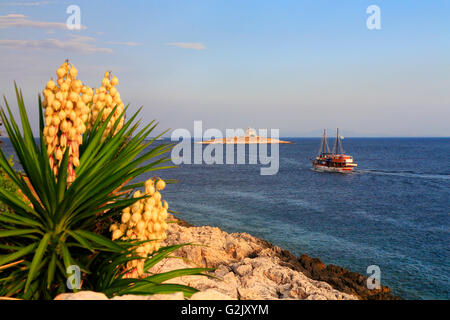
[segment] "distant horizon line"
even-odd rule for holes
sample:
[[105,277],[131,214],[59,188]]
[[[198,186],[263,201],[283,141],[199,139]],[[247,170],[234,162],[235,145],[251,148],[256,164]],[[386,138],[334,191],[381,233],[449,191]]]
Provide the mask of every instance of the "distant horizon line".
[[[344,136],[345,139],[356,138],[406,138],[450,138],[450,136]],[[323,138],[323,136],[281,136],[278,138]],[[336,138],[334,137],[330,135],[326,137],[330,139]],[[164,136],[165,137],[160,137],[166,139],[170,139],[170,137]],[[193,139],[195,138],[190,138]]]
[[[389,139],[396,138],[407,139],[411,138],[432,139],[437,139],[435,138],[442,139],[450,139],[450,136],[348,136],[346,137],[344,136],[345,139],[351,139],[355,138],[357,139],[361,138],[368,139],[378,139],[382,138]],[[278,138],[306,138],[304,139],[311,138],[323,138],[323,136],[281,136]],[[1,135],[0,139],[10,139],[8,138],[10,137]],[[169,139],[172,137],[163,136],[162,139]],[[327,139],[332,139],[335,137],[331,136],[328,136]],[[38,136],[34,136],[35,140],[36,139],[40,138]],[[147,139],[152,139],[157,137],[150,137]],[[194,139],[196,138],[192,138],[190,139]]]

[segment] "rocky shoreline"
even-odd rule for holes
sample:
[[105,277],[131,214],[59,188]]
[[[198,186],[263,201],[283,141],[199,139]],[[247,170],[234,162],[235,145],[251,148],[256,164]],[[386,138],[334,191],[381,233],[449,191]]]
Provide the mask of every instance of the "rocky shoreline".
[[[227,233],[216,227],[206,226],[194,226],[180,219],[173,218],[174,223],[170,223],[167,232],[167,238],[162,245],[190,243],[174,252],[173,256],[178,257],[163,260],[152,268],[149,272],[165,272],[180,268],[201,267],[216,268],[211,277],[197,276],[184,276],[167,282],[189,285],[199,290],[191,299],[208,300],[218,299],[223,300],[299,299],[316,300],[385,300],[402,299],[391,294],[389,288],[384,286],[378,290],[368,290],[366,286],[367,277],[334,265],[324,265],[319,258],[312,258],[306,255],[299,257],[264,240],[245,233]],[[107,299],[102,293],[82,292],[74,294],[62,294],[56,299]],[[182,294],[149,296],[131,296],[117,297],[114,299],[144,299],[148,300],[161,299],[183,299]]]
[[[332,264],[326,266],[319,258],[312,258],[305,254],[299,257],[264,240],[245,233],[227,233],[218,228],[207,226],[194,226],[180,219],[176,219],[177,223],[170,226],[165,244],[190,243],[202,244],[199,246],[187,246],[180,249],[176,254],[189,260],[191,265],[216,268],[217,276],[226,276],[225,269],[233,273],[235,277],[250,288],[254,286],[253,281],[265,283],[265,286],[260,287],[261,291],[243,295],[241,287],[235,297],[239,299],[340,299],[355,298],[365,300],[396,300],[401,298],[391,294],[389,287],[383,286],[378,290],[369,290],[366,285],[367,277],[360,274]],[[304,283],[297,283],[301,276],[305,276]],[[262,271],[261,278],[257,279],[258,271]],[[322,289],[329,286],[326,294]],[[267,265],[260,266],[260,262]],[[304,285],[312,287],[306,289]]]

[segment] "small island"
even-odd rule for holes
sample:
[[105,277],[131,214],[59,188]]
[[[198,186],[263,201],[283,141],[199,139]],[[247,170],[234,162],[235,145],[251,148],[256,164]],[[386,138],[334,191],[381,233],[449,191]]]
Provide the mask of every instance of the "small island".
[[228,138],[221,138],[208,140],[196,142],[202,144],[292,144],[292,142],[271,138],[261,137],[257,135],[255,130],[249,127],[246,131],[244,136],[239,136]]

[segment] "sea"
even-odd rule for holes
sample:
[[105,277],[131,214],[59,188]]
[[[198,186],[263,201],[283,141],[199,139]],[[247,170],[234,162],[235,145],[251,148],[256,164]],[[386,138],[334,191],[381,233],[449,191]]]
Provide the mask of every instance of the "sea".
[[[262,164],[180,164],[175,168],[154,172],[140,176],[142,180],[154,175],[169,179],[176,179],[177,183],[169,184],[163,192],[163,197],[179,217],[195,225],[205,225],[216,226],[228,232],[246,232],[266,240],[299,256],[303,254],[319,258],[326,264],[334,264],[368,276],[372,275],[373,266],[379,267],[381,284],[390,287],[392,293],[406,299],[450,299],[450,138],[344,138],[343,143],[346,153],[352,155],[359,167],[351,174],[315,172],[312,168],[310,160],[316,155],[320,144],[320,138],[281,138],[294,143],[279,145],[279,171],[273,175],[261,175]],[[4,140],[4,153],[13,153],[8,141]],[[248,163],[250,148],[246,145],[246,158]],[[154,144],[171,142],[165,139]],[[226,147],[223,151],[226,158]]]

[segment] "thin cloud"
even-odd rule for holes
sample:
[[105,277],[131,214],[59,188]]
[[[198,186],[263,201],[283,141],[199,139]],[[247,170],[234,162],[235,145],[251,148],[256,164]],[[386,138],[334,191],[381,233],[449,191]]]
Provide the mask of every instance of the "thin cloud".
[[47,5],[52,3],[56,3],[53,1],[35,1],[33,2],[11,2],[1,3],[2,6],[36,6]]
[[81,42],[95,42],[96,40],[95,38],[87,36],[83,36],[74,34],[69,34],[69,38],[70,36],[71,40]]
[[133,46],[138,46],[142,45],[142,43],[136,42],[126,42],[110,41],[105,42],[108,44],[118,45]]
[[87,54],[98,53],[113,53],[113,50],[111,48],[107,48],[97,47],[94,42],[95,42],[95,38],[85,37],[72,36],[68,39],[63,40],[57,39],[31,40],[0,40],[0,48],[19,49],[30,48],[40,50],[53,50],[74,51],[83,53]]
[[[9,14],[5,16],[0,16],[0,29],[5,28],[34,28],[55,29],[68,29],[66,23],[60,22],[48,22],[31,20],[27,16],[20,14]],[[87,29],[87,26],[81,26],[81,29]]]
[[165,45],[169,46],[173,46],[185,49],[202,50],[206,49],[206,48],[202,43],[196,42],[172,42],[170,43],[166,43]]

